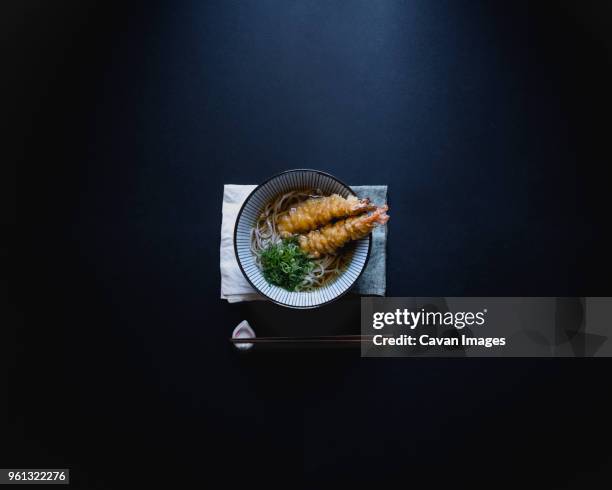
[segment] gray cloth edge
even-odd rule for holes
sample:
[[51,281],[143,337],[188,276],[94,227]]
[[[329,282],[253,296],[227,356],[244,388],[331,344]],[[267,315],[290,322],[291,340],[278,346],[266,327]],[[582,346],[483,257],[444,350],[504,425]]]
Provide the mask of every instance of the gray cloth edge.
[[[376,227],[372,233],[372,247],[368,263],[366,267],[354,288],[353,292],[362,295],[367,295],[384,296],[386,293],[386,254],[387,232],[387,225]],[[368,197],[375,204],[379,206],[387,203],[388,185],[366,185],[362,186],[350,186],[360,198]]]

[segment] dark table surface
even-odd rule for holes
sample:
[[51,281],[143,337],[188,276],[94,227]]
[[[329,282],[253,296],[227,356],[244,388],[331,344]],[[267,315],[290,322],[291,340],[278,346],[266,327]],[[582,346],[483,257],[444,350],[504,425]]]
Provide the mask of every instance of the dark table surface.
[[327,310],[297,312],[262,303],[230,305],[220,300],[219,237],[223,183],[257,183],[284,169],[306,167],[325,170],[352,184],[389,184],[388,296],[561,296],[610,295],[609,192],[611,80],[610,16],[600,4],[426,1],[260,2],[17,2],[5,12],[9,68],[5,74],[8,118],[19,157],[15,184],[4,195],[10,231],[7,329],[3,328],[2,356],[10,394],[3,403],[1,467],[71,467],[76,488],[118,488],[129,482],[177,481],[205,484],[218,475],[232,481],[271,481],[287,474],[286,484],[367,481],[401,477],[408,484],[425,479],[433,485],[518,485],[532,472],[531,483],[545,488],[588,487],[609,471],[611,451],[594,445],[610,438],[610,363],[604,360],[362,360],[356,351],[296,352],[240,356],[226,341],[236,323],[247,318],[260,334],[297,331],[346,332],[358,329],[358,300],[349,298]]

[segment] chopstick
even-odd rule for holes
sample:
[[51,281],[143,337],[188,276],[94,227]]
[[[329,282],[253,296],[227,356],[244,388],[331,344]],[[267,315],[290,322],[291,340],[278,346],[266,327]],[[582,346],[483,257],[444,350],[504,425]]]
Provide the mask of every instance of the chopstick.
[[244,338],[230,338],[230,342],[235,344],[254,343],[357,343],[368,342],[372,340],[373,336],[369,335],[345,335],[341,336],[314,336],[280,337],[266,337]]

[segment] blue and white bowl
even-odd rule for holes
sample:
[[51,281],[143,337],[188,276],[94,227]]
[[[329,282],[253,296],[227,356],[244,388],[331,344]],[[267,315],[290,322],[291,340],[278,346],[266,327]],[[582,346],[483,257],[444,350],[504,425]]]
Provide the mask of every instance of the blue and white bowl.
[[352,257],[345,270],[337,279],[313,291],[305,292],[291,292],[277,286],[269,284],[256,264],[251,248],[251,231],[267,203],[279,195],[290,191],[306,189],[318,189],[325,195],[336,193],[344,197],[356,194],[350,187],[331,175],[317,170],[298,169],[284,172],[269,179],[257,187],[247,198],[243,204],[238,215],[234,232],[234,246],[238,263],[244,275],[253,288],[272,301],[280,305],[299,309],[314,308],[332,302],[348,292],[361,275],[367,264],[371,248],[371,236],[356,241]]

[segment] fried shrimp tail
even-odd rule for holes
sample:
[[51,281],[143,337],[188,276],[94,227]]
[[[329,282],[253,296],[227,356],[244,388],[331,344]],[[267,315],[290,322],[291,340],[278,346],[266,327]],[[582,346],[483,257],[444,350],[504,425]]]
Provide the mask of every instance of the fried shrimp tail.
[[277,223],[278,230],[282,237],[287,237],[293,234],[302,233],[314,230],[328,223],[334,219],[357,215],[375,209],[375,206],[371,205],[369,199],[363,199],[361,200],[354,196],[350,196],[345,198],[337,194],[333,194],[326,197],[320,197],[310,198],[298,204],[287,212],[279,217]]
[[305,235],[301,235],[298,237],[300,248],[312,258],[318,258],[322,255],[327,254],[332,254],[350,241],[360,239],[366,236],[372,231],[375,226],[384,224],[390,219],[386,212],[389,207],[385,205],[376,209],[371,215],[364,214],[359,216],[350,217],[332,224],[322,227],[321,229],[312,231]]

